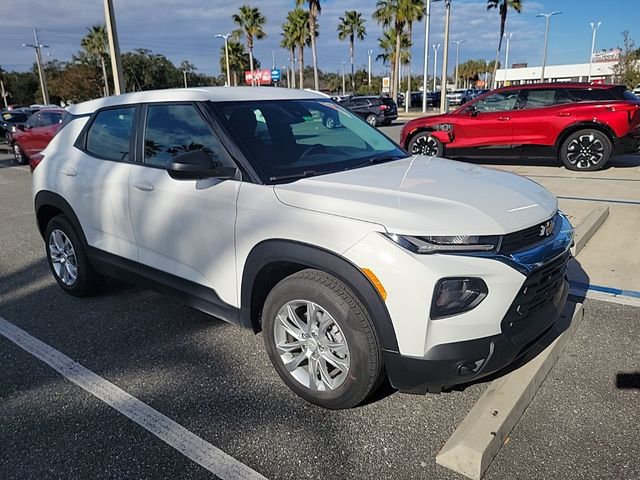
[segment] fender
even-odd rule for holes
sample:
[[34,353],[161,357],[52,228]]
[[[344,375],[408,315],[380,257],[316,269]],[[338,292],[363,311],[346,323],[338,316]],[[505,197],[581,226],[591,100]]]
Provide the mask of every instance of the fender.
[[406,138],[403,140],[403,144],[404,148],[408,148],[410,142],[413,137],[418,134],[424,132],[429,132],[431,136],[432,136],[444,144],[448,144],[453,142],[453,133],[441,130],[436,130],[431,126],[426,126],[424,127],[417,127],[413,129],[406,134]]
[[614,144],[618,137],[611,127],[604,123],[600,122],[596,120],[591,120],[589,121],[579,121],[572,124],[567,127],[561,132],[556,141],[555,145],[556,149],[560,148],[566,137],[575,131],[584,128],[594,128],[598,130],[604,131]]
[[56,210],[61,211],[69,220],[76,231],[80,236],[84,246],[87,246],[87,241],[80,223],[73,209],[67,201],[63,197],[56,193],[44,190],[37,193],[34,201],[34,205],[37,221],[38,228],[41,235],[44,239],[45,228],[50,218],[49,215],[43,218],[41,213],[46,209],[52,207]]
[[261,242],[254,247],[249,254],[244,266],[241,287],[241,325],[252,329],[256,332],[260,330],[259,311],[255,311],[262,306],[253,305],[253,296],[255,280],[264,268],[278,263],[293,264],[299,266],[293,271],[297,271],[307,268],[312,268],[324,271],[336,277],[350,287],[365,307],[374,325],[378,339],[384,351],[399,352],[394,328],[387,308],[370,281],[356,265],[331,251],[315,246],[291,240],[275,239]]

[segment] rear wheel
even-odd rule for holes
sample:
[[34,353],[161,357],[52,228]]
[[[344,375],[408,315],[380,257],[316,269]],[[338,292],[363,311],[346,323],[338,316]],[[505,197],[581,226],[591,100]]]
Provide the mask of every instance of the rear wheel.
[[339,409],[354,407],[366,399],[378,385],[382,369],[381,354],[371,321],[366,310],[351,290],[337,278],[317,270],[304,270],[286,278],[276,285],[268,296],[263,309],[263,334],[267,352],[278,374],[291,390],[308,401],[326,408]]
[[23,165],[27,164],[28,160],[27,156],[26,156],[21,148],[18,143],[14,143],[13,147],[14,159],[15,163],[19,165]]
[[409,143],[409,152],[414,155],[437,156],[442,156],[444,152],[444,145],[436,138],[431,135],[429,131],[419,133],[413,137]]
[[377,116],[373,114],[369,114],[366,118],[366,122],[371,125],[371,126],[376,127],[378,123]]
[[584,129],[570,134],[563,143],[560,148],[559,156],[567,168],[572,170],[591,171],[601,169],[607,162],[611,156],[613,149],[611,141],[605,134],[598,130],[590,129]]
[[325,118],[324,124],[327,129],[331,129],[335,128],[336,124],[336,122],[334,118],[330,116],[329,116]]

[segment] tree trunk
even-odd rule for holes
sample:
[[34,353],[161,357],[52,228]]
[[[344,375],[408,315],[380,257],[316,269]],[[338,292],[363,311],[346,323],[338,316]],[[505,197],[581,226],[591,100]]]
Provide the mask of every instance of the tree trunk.
[[500,18],[500,23],[499,42],[496,54],[496,57],[492,77],[493,88],[497,88],[497,79],[496,74],[498,66],[500,53],[501,49],[502,39],[503,38],[506,21],[507,13],[507,6],[505,2],[504,9],[501,5]]
[[391,94],[394,101],[397,105],[398,99],[399,73],[401,42],[401,34],[402,30],[396,26],[396,42],[394,59],[393,64],[393,69],[391,81]]
[[[411,106],[411,49],[409,53],[408,63],[407,86],[407,90],[408,94],[406,99],[405,97],[405,108],[406,112]],[[408,22],[408,30],[410,45],[412,41],[412,22]]]
[[233,76],[234,86],[237,87],[238,85],[238,78],[237,71],[234,70],[233,72]]
[[249,51],[250,68],[251,74],[251,86],[255,86],[254,73],[254,64],[253,57],[252,48],[250,48]]
[[351,80],[352,94],[354,95],[356,94],[355,81],[354,58],[354,46],[355,40],[353,35],[351,35],[350,40],[350,51],[351,73]]
[[296,84],[295,77],[295,50],[296,49],[292,48],[290,54],[291,52],[291,88],[296,88],[295,85]]
[[100,55],[102,71],[103,75],[104,85],[104,92],[106,97],[110,96],[109,85],[108,83],[108,79],[104,57],[103,55]]
[[314,75],[314,86],[315,90],[319,90],[319,82],[317,62],[316,40],[315,36],[316,28],[316,12],[311,12],[310,10],[309,19],[310,31],[312,52],[312,56]]
[[303,74],[304,66],[304,45],[300,45],[299,48],[299,87],[302,91],[304,88],[304,72]]

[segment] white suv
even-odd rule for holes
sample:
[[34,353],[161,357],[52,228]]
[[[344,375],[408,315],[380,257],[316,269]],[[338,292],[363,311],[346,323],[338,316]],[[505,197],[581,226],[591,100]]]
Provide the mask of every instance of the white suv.
[[[571,225],[557,209],[557,199],[541,186],[517,175],[434,157],[411,156],[377,130],[327,98],[313,92],[260,88],[197,88],[135,93],[69,106],[60,130],[45,151],[31,159],[35,211],[51,268],[60,287],[72,295],[86,295],[103,285],[105,277],[117,277],[172,293],[194,307],[263,335],[268,356],[286,384],[306,400],[328,408],[347,408],[361,403],[386,376],[399,391],[424,393],[475,380],[504,368],[544,337],[549,336],[567,298],[566,265],[573,233]],[[338,128],[326,128],[327,118]]]

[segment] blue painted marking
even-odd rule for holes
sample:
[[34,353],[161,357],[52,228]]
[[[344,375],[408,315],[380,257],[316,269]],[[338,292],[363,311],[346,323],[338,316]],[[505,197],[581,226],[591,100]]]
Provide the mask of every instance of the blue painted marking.
[[579,282],[571,282],[571,286],[579,289],[596,291],[610,294],[618,296],[624,296],[636,298],[640,298],[640,291],[626,290],[609,287],[583,283]]

